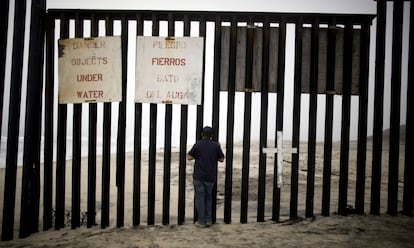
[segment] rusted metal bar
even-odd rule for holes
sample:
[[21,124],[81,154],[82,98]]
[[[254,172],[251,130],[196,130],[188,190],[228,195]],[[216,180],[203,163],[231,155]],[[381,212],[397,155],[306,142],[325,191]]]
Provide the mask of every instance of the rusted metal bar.
[[[148,204],[147,225],[154,225],[155,205],[155,191],[156,183],[155,185],[156,173],[156,149],[157,127],[157,104],[151,103],[150,106],[150,126],[149,149],[149,162],[148,167],[149,165],[148,184]],[[157,16],[153,14],[152,23],[152,36],[159,36],[159,21]]]
[[[171,178],[170,180],[171,174],[171,147],[172,125],[172,104],[165,104],[165,129],[164,138],[165,136],[164,143],[164,164],[163,187],[163,196],[162,225],[168,225],[170,221],[170,190]],[[175,23],[174,18],[172,14],[170,14],[168,20],[168,36],[173,38],[175,31]]]
[[[89,103],[89,116],[88,123],[89,121],[88,132],[88,184],[87,189],[88,193],[87,200],[87,227],[89,228],[96,225],[96,162],[97,136],[97,103]],[[98,37],[99,21],[93,14],[91,21],[91,37]]]
[[[65,226],[65,194],[66,172],[66,154],[67,120],[67,104],[58,104],[58,113],[57,120],[58,124],[57,129],[57,149],[56,172],[56,201],[55,208],[56,206],[55,221],[55,229],[57,230]],[[69,21],[66,16],[62,15],[60,22],[60,38],[64,39],[69,37]]]
[[[220,88],[221,66],[221,54],[222,50],[221,43],[221,34],[222,30],[221,25],[221,21],[218,16],[215,21],[215,31],[214,35],[215,39],[214,46],[214,62],[213,85],[213,93],[212,99],[213,97],[212,108],[212,126],[214,133],[213,139],[218,142],[219,132],[219,123],[220,107],[219,109],[220,103]],[[217,202],[217,182],[213,188],[212,211],[212,222],[214,223],[216,222]]]
[[[407,104],[406,123],[405,156],[404,179],[403,202],[403,214],[410,216],[414,215],[413,214],[413,210],[414,180],[414,167],[412,166],[414,163],[414,153],[412,152],[414,147],[414,112],[413,114],[414,106],[414,91],[413,74],[413,70],[408,70],[408,77],[407,81],[408,86],[407,93]],[[410,6],[410,28],[409,49],[408,68],[413,68],[414,64],[414,6],[412,3]]]
[[[276,128],[275,141],[277,145],[277,131],[283,131],[284,109],[284,94],[285,78],[286,40],[286,23],[283,18],[279,24],[278,51],[278,66],[277,73],[278,71],[277,80],[277,95],[276,118]],[[280,188],[277,187],[277,180],[278,176],[277,167],[277,159],[278,154],[275,154],[274,165],[273,193],[272,216],[272,221],[279,221],[280,215],[280,201],[281,193]],[[283,149],[283,147],[280,148]]]
[[127,77],[128,55],[128,21],[126,18],[122,18],[121,23],[121,31],[122,75],[122,100],[119,104],[118,119],[117,151],[116,170],[117,201],[117,227],[121,227],[124,226],[125,190],[125,154],[126,150],[125,146],[126,134],[126,123],[127,85]]
[[224,221],[226,224],[231,223],[232,195],[232,183],[233,161],[233,152],[234,130],[234,122],[235,86],[236,66],[237,44],[237,20],[234,16],[231,23],[230,45],[229,68],[228,100],[227,119],[227,126],[226,149],[226,157],[225,180],[225,188],[224,211]]
[[269,71],[269,65],[270,33],[270,24],[267,17],[263,23],[263,35],[262,66],[261,98],[260,126],[259,167],[258,190],[257,215],[257,222],[264,222],[265,209],[266,169],[266,155],[262,152],[262,148],[267,147],[267,135],[268,113],[268,93]]
[[[142,155],[141,151],[142,145],[142,103],[135,103],[135,109],[134,132],[134,156],[133,189],[133,226],[137,226],[140,225],[140,219],[141,195],[141,159]],[[137,36],[143,36],[143,21],[140,15],[136,15],[137,27]]]
[[53,124],[54,108],[54,74],[55,66],[54,68],[55,38],[55,20],[47,17],[46,36],[46,55],[45,53],[46,63],[45,88],[45,99],[44,134],[44,170],[43,203],[43,230],[46,231],[53,227],[53,213],[52,209],[53,195],[53,141],[54,126]]
[[[78,103],[73,105],[73,132],[72,155],[72,205],[71,228],[74,229],[80,226],[80,203],[81,181],[81,142],[82,120],[82,104]],[[75,38],[83,38],[83,20],[76,14],[75,23]]]
[[[101,221],[101,228],[105,228],[109,226],[110,204],[110,179],[111,147],[111,128],[112,105],[109,101],[104,104],[103,132],[103,141],[102,164],[102,198]],[[105,30],[106,36],[113,36],[113,20],[108,15],[105,19]]]
[[[324,146],[324,157],[323,178],[322,201],[322,216],[330,216],[331,183],[332,154],[333,117],[334,103],[334,96],[331,94],[326,94],[325,121]],[[336,21],[333,17],[328,27],[327,42],[327,75],[326,92],[333,91],[335,86],[334,82],[335,78],[335,72],[336,42]]]
[[343,215],[347,215],[347,198],[349,167],[349,147],[350,125],[350,109],[351,103],[352,61],[353,37],[353,26],[351,22],[350,22],[345,25],[344,37],[343,76],[343,87],[342,110],[341,137],[340,160],[340,170],[339,187],[338,210],[338,214]]
[[20,111],[23,63],[24,41],[25,26],[26,20],[26,0],[17,0],[15,3],[15,7],[13,39],[12,66],[10,93],[9,114],[8,133],[6,159],[6,166],[3,211],[2,235],[1,239],[5,241],[13,239],[15,206],[16,183],[17,165],[18,147]]
[[381,181],[382,148],[383,124],[383,109],[384,87],[385,48],[386,26],[386,0],[377,0],[377,10],[376,51],[375,74],[374,110],[373,124],[372,161],[372,173],[371,190],[370,213],[376,215],[380,214]]
[[361,28],[360,51],[360,73],[359,88],[360,90],[359,95],[358,140],[357,165],[356,191],[355,200],[355,208],[358,214],[364,214],[365,198],[366,170],[366,157],[367,135],[367,123],[368,101],[369,56],[370,24],[363,24]]
[[391,102],[390,125],[389,150],[388,186],[387,209],[387,213],[392,216],[397,215],[398,209],[398,181],[399,159],[400,133],[400,128],[401,84],[402,53],[403,18],[404,17],[403,10],[404,2],[400,1],[394,1],[393,6],[393,33],[392,48],[391,83]]
[[[252,97],[252,93],[248,91],[245,93],[244,114],[243,139],[242,171],[241,192],[241,198],[240,203],[241,207],[240,212],[240,223],[247,223],[248,203],[249,176],[250,156],[250,141],[251,133]],[[252,89],[253,71],[253,62],[254,45],[253,47],[254,39],[254,24],[252,20],[247,23],[246,48],[245,78],[244,84],[246,89]]]
[[296,219],[298,216],[298,198],[299,160],[300,142],[299,144],[300,130],[301,89],[302,73],[301,74],[302,69],[302,53],[303,31],[303,18],[299,18],[295,26],[295,55],[294,78],[294,91],[293,114],[293,122],[292,143],[292,147],[297,147],[297,153],[292,154],[291,182],[290,214],[290,219]]
[[314,195],[315,173],[316,138],[317,112],[317,105],[318,71],[319,49],[319,18],[316,16],[312,23],[311,40],[311,52],[310,77],[310,85],[309,118],[308,144],[307,177],[306,205],[305,217],[313,217],[314,213],[313,209],[314,207]]
[[[188,120],[188,105],[181,105],[180,132],[180,142],[179,175],[179,187],[178,210],[178,224],[180,225],[185,223],[185,210],[186,188],[186,171],[187,149],[187,142]],[[184,36],[186,37],[190,36],[190,24],[189,19],[185,17],[183,22],[184,26]]]

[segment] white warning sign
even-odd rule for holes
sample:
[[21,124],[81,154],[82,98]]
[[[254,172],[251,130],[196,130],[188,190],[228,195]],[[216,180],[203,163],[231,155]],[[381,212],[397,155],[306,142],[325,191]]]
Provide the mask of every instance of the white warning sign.
[[59,103],[75,103],[98,102],[117,102],[122,100],[122,73],[121,50],[121,37],[98,37],[96,38],[83,38],[65,39],[59,40],[59,52],[58,65],[59,72],[58,77],[59,81],[58,100]]
[[151,37],[137,36],[136,77],[136,81],[135,102],[155,103],[201,105],[203,66],[203,51],[204,49],[202,37]]

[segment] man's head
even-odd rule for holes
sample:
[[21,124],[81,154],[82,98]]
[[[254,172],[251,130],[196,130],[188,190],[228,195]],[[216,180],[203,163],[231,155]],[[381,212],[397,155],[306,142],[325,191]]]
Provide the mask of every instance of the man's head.
[[213,129],[211,127],[207,126],[206,126],[202,129],[202,133],[201,134],[203,139],[211,139],[213,136]]

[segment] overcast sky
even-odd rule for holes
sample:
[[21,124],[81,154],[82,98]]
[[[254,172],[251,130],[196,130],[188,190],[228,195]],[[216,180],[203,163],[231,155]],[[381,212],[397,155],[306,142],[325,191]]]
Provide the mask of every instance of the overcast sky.
[[154,10],[188,10],[233,11],[255,11],[278,12],[319,12],[324,13],[328,12],[345,13],[357,13],[372,14],[376,12],[376,1],[372,0],[253,0],[249,1],[243,0],[209,0],[205,1],[195,0],[176,0],[172,1],[158,0],[139,1],[135,0],[69,0],[49,0],[47,3],[47,8],[63,8],[112,9],[131,9]]

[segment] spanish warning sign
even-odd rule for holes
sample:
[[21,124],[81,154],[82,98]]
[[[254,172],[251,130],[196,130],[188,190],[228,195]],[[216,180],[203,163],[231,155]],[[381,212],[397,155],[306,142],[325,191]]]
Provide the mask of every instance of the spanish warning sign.
[[85,38],[63,39],[59,40],[58,77],[59,81],[58,94],[58,103],[76,103],[99,102],[117,102],[122,100],[121,37],[98,37],[96,38]]
[[136,75],[135,102],[155,103],[176,104],[201,105],[203,66],[203,56],[204,46],[202,37],[161,37],[137,36]]

